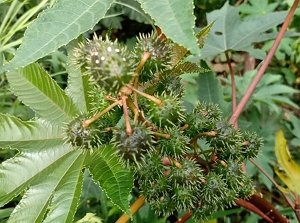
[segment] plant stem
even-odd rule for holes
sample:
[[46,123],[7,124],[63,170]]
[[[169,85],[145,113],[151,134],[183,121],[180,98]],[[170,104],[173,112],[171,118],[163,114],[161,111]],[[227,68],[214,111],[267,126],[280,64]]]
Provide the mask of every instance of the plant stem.
[[86,128],[91,124],[97,120],[112,109],[116,106],[120,104],[121,102],[121,100],[117,100],[119,101],[116,101],[102,111],[97,114],[91,118],[84,121],[83,121],[82,125],[85,129]]
[[162,101],[159,99],[153,96],[146,93],[142,92],[135,88],[131,86],[127,86],[130,88],[135,92],[140,95],[146,98],[151,101],[152,101],[159,106],[162,104]]
[[262,65],[258,71],[252,82],[249,86],[246,92],[237,107],[230,119],[230,123],[234,125],[237,121],[239,117],[246,105],[254,91],[258,83],[262,77],[266,70],[270,62],[278,47],[293,16],[298,5],[300,0],[295,0],[279,32],[271,49],[266,57],[266,58]]
[[290,207],[295,211],[293,202],[289,199],[285,193],[280,189],[280,187],[272,177],[259,165],[252,159],[250,159],[251,163],[259,169],[259,171],[263,173],[273,184],[279,191],[283,196]]
[[[232,112],[234,113],[236,109],[237,105],[236,88],[235,76],[231,65],[231,60],[227,51],[226,50],[225,54],[227,62],[229,69],[231,81],[232,97]],[[234,123],[232,123],[234,127],[238,128],[237,127],[237,121]]]
[[274,221],[272,222],[281,223],[289,223],[288,219],[283,216],[279,211],[274,208],[274,206],[265,199],[260,196],[256,194],[253,194],[248,200],[249,202],[255,206],[262,212],[266,215]]
[[295,199],[295,205],[293,209],[297,218],[298,222],[300,222],[300,196],[298,194],[294,193]]
[[170,136],[172,135],[163,133],[155,132],[154,131],[150,133],[153,134],[155,136],[161,137],[166,139],[170,139],[172,137]]
[[273,223],[272,219],[271,219],[266,215],[259,209],[254,205],[252,203],[242,199],[238,199],[234,202],[238,205],[245,208],[246,209],[251,211],[262,217],[263,219],[270,223]]
[[128,136],[132,135],[132,129],[130,123],[128,109],[126,100],[127,98],[127,96],[123,95],[122,94],[121,98],[123,110],[124,117],[126,129],[126,132]]
[[175,222],[177,223],[184,223],[189,220],[192,215],[193,214],[189,211],[187,212],[180,218]]
[[133,76],[133,85],[136,89],[138,85],[139,75],[145,64],[147,60],[151,58],[151,53],[147,52],[144,52],[144,53],[141,58],[141,60],[136,69]]
[[[140,196],[131,206],[131,215],[133,215],[144,205],[145,199],[143,196]],[[125,223],[129,221],[130,220],[130,216],[126,215],[128,214],[124,214],[114,223]]]

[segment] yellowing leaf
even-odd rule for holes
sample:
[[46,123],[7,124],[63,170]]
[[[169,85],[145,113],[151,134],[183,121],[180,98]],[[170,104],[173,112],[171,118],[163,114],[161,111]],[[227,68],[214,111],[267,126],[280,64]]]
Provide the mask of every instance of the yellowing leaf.
[[276,169],[275,171],[278,176],[287,186],[291,191],[295,192],[300,195],[300,167],[292,158],[289,152],[288,146],[282,130],[281,130],[277,132],[275,142],[275,153],[279,164],[282,169],[283,170]]

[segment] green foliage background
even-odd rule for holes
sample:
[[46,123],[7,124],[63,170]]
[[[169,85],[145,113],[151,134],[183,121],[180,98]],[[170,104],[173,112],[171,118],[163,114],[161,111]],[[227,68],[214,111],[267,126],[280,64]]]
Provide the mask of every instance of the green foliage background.
[[[107,33],[120,39],[130,47],[135,40],[132,36],[136,35],[141,30],[159,26],[165,35],[192,53],[188,60],[193,61],[205,60],[210,68],[215,64],[224,64],[224,52],[229,53],[236,64],[237,84],[238,100],[243,94],[256,71],[245,72],[241,61],[234,59],[246,52],[258,59],[263,58],[277,32],[276,26],[284,20],[290,1],[263,1],[253,0],[238,7],[233,6],[236,2],[177,0],[172,1],[130,0],[115,1],[111,0],[102,0],[20,1],[0,1],[0,89],[0,158],[2,162],[0,169],[0,220],[11,222],[71,222],[84,217],[87,212],[95,213],[104,222],[111,222],[117,219],[121,211],[128,212],[130,193],[133,182],[130,172],[117,163],[117,159],[108,147],[90,157],[72,149],[63,143],[63,123],[67,122],[80,113],[89,110],[86,96],[87,80],[79,75],[77,70],[70,66],[67,60],[66,53],[76,41],[95,32],[100,34]],[[273,169],[276,163],[273,149],[275,133],[280,127],[286,129],[287,137],[291,143],[291,152],[299,159],[296,152],[300,145],[299,120],[299,94],[300,62],[299,57],[300,41],[288,36],[282,43],[268,71],[259,85],[240,120],[241,128],[255,130],[264,137],[265,144],[256,161],[274,178]],[[230,115],[230,80],[212,70],[201,73],[187,73],[182,75],[185,86],[185,99],[186,107],[192,109],[198,99],[219,104],[225,114]],[[217,212],[212,218],[232,222],[253,222],[258,221],[256,216],[244,212],[239,208]],[[258,191],[263,191],[270,200],[276,191],[268,179],[251,164],[247,164],[248,173],[255,181]],[[171,222],[171,218],[155,216],[147,204],[131,221],[136,222]],[[201,51],[198,46],[195,30],[214,23]],[[283,200],[279,200],[280,210],[285,214],[289,215],[292,221],[296,221],[291,210],[287,208]],[[300,17],[299,8],[290,31],[299,32],[299,28],[296,24]],[[124,27],[129,22],[141,29],[136,31],[131,26],[128,31]],[[41,65],[31,64],[38,60]],[[95,182],[90,178],[89,173],[94,177]],[[256,67],[261,60],[256,60]],[[103,176],[101,172],[110,173]],[[113,174],[113,179],[107,179]]]

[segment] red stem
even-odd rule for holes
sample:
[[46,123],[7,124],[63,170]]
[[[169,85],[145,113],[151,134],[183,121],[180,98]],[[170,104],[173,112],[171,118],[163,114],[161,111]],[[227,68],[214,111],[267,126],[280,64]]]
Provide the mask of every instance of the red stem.
[[245,208],[246,209],[251,211],[255,213],[260,216],[268,222],[271,223],[273,223],[272,219],[271,219],[266,215],[259,209],[256,206],[249,202],[245,200],[241,199],[238,199],[234,202],[238,205]]
[[250,161],[253,165],[257,167],[259,171],[263,173],[273,184],[283,196],[290,207],[295,211],[293,202],[292,202],[286,194],[282,191],[280,187],[272,177],[257,163],[253,160],[251,159]]
[[189,212],[187,212],[180,218],[175,222],[177,223],[184,223],[190,219],[192,215],[192,213],[188,211]]
[[257,73],[252,82],[249,86],[245,94],[238,105],[237,108],[233,114],[230,119],[230,123],[232,124],[236,123],[239,117],[250,98],[254,91],[258,83],[262,77],[268,66],[280,43],[291,20],[299,3],[300,0],[295,0],[283,24],[280,31],[277,36],[274,43],[265,60],[260,68]]

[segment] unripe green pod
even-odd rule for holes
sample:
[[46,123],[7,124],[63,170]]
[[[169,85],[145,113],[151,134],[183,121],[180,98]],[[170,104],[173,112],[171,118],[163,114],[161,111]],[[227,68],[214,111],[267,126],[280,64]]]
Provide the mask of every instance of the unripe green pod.
[[159,105],[158,105],[152,101],[148,101],[148,103],[145,103],[145,107],[146,117],[147,117],[155,124],[160,127],[169,126],[174,126],[178,125],[184,121],[185,120],[184,111],[181,100],[176,96],[174,95],[170,95],[164,94],[161,96],[157,96],[157,98],[161,100],[161,104]]
[[88,128],[84,128],[82,124],[84,123],[82,122],[88,118],[84,115],[80,115],[74,119],[67,125],[66,129],[66,133],[65,142],[70,143],[76,148],[87,150],[91,150],[100,143],[98,136],[99,132],[98,128],[94,125],[90,125]]
[[114,134],[112,141],[116,146],[119,151],[120,154],[125,160],[132,161],[136,162],[137,165],[141,158],[143,156],[152,149],[153,140],[150,132],[145,126],[141,125],[133,125],[132,128],[132,134],[130,135],[127,134],[124,128],[120,129],[116,129],[113,134]]
[[150,57],[145,64],[142,71],[140,75],[140,81],[145,82],[153,78],[154,74],[165,69],[169,68],[171,60],[171,49],[169,41],[161,39],[158,35],[154,32],[150,34],[140,34],[140,36],[137,40],[137,43],[132,54],[132,57],[137,65],[140,61],[144,53],[150,53]]
[[182,157],[186,154],[189,149],[190,148],[186,145],[189,143],[189,139],[187,136],[183,135],[183,132],[177,127],[166,127],[165,129],[165,133],[170,135],[172,137],[168,138],[162,138],[158,140],[157,145],[156,147],[160,150],[160,154],[163,156],[168,156],[176,158],[176,159]]
[[126,48],[122,46],[115,41],[113,42],[108,39],[104,40],[94,37],[94,39],[85,43],[80,44],[78,48],[74,50],[74,63],[79,65],[81,67],[85,74],[90,76],[92,81],[99,86],[107,91],[107,92],[115,94],[119,91],[121,87],[128,83],[131,79],[133,72],[133,66],[132,62],[129,58],[129,54]]
[[192,113],[187,115],[186,122],[189,126],[189,127],[186,132],[187,136],[193,137],[200,133],[201,132],[205,132],[215,130],[216,126],[216,123],[220,120],[221,120],[222,113],[220,109],[217,104],[201,102],[198,102],[195,107]]
[[261,138],[254,132],[243,132],[242,135],[243,140],[242,145],[241,151],[245,159],[250,159],[256,157],[261,146],[262,146],[263,142],[262,138]]

